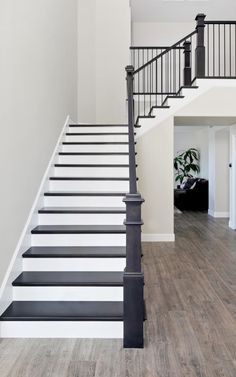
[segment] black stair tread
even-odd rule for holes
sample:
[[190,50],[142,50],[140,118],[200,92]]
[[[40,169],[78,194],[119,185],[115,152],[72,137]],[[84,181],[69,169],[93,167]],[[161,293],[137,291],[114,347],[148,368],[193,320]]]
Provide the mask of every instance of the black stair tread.
[[127,152],[60,152],[57,154],[65,156],[66,155],[70,156],[71,155],[85,156],[90,155],[94,156],[109,155],[129,155],[129,153]]
[[130,166],[127,164],[60,164],[58,163],[53,165],[56,167],[77,167],[94,168],[127,168]]
[[106,302],[86,301],[82,302],[68,301],[13,301],[3,314],[1,315],[0,320],[5,321],[123,321],[123,302]]
[[[129,181],[129,178],[127,177],[66,177],[62,176],[60,177],[56,176],[58,177],[51,177],[48,179],[53,180],[72,180],[91,181]],[[137,179],[138,181],[138,178]]]
[[152,108],[153,108],[157,109],[155,108],[162,109],[168,109],[171,107],[166,105],[165,107],[165,105],[163,106],[159,105],[161,106],[152,106]]
[[47,196],[119,196],[123,197],[127,194],[126,193],[118,192],[97,192],[91,191],[86,192],[72,191],[51,191],[49,192],[45,192],[44,195]]
[[42,247],[36,246],[34,247],[30,247],[23,255],[24,258],[67,258],[110,258],[124,258],[126,255],[126,248],[119,246],[96,246],[66,247]]
[[[98,142],[86,141],[88,142],[64,142],[61,144],[66,145],[127,145],[130,143],[126,142],[108,142],[104,141]],[[136,142],[135,143],[136,145]]]
[[34,228],[31,232],[33,234],[109,234],[121,234],[126,233],[126,227],[122,225],[39,225]]
[[62,206],[64,207],[44,207],[39,210],[38,213],[43,214],[52,214],[56,213],[60,214],[63,213],[74,214],[72,213],[79,214],[91,214],[89,213],[96,214],[103,214],[103,213],[107,214],[112,213],[110,214],[115,214],[126,213],[126,208],[124,207],[66,207]]
[[94,132],[90,132],[86,133],[82,132],[82,133],[75,132],[71,133],[73,132],[69,133],[66,133],[67,136],[84,136],[84,135],[88,136],[92,136],[96,135],[94,136],[103,135],[110,135],[108,136],[115,135],[123,135],[128,136],[128,132],[112,132],[114,133],[108,132],[100,132],[98,133]]
[[169,95],[166,97],[171,98],[186,98],[182,95]]
[[58,271],[40,271],[34,272],[29,271],[23,272],[13,281],[12,285],[15,286],[98,286],[123,286],[123,272],[98,271],[85,271],[79,272],[71,271],[73,272],[62,271],[64,272]]
[[69,127],[128,127],[128,124],[70,124]]

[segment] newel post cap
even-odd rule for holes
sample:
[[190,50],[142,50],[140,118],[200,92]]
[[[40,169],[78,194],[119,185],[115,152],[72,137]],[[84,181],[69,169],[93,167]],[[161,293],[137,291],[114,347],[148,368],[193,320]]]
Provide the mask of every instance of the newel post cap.
[[128,65],[128,67],[127,65],[125,69],[126,71],[126,72],[130,74],[134,73],[134,66],[132,65]]

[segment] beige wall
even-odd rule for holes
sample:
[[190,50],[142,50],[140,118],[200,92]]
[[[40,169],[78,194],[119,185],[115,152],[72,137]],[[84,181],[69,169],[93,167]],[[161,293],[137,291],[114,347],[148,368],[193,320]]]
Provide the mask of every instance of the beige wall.
[[1,243],[0,254],[0,283],[1,283],[28,216],[42,177],[62,127],[67,115],[76,116],[76,79],[77,75],[76,56],[76,0],[40,0],[36,1],[28,0],[1,0],[0,5],[0,115],[1,141],[0,155],[1,167],[1,178],[0,193],[1,201],[0,234]]

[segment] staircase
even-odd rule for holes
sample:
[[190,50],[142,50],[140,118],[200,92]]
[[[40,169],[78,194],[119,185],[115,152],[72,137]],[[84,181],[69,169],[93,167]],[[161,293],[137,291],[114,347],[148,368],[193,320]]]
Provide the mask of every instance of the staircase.
[[49,179],[49,190],[44,193],[44,205],[38,212],[38,225],[31,230],[31,247],[23,253],[23,271],[12,283],[14,300],[1,316],[1,337],[69,337],[102,338],[123,338],[123,322],[124,318],[123,299],[123,277],[126,264],[126,227],[123,223],[126,217],[126,207],[123,200],[129,191],[129,164],[128,125],[68,125],[67,129],[54,165],[54,173]]
[[12,282],[13,300],[0,317],[0,337],[48,337],[109,338],[123,338],[124,347],[143,347],[143,328],[144,312],[143,291],[144,279],[141,266],[141,207],[143,200],[137,190],[135,139],[134,129],[140,135],[149,128],[155,126],[166,117],[174,114],[178,108],[177,103],[187,104],[197,93],[201,94],[208,89],[201,79],[236,79],[236,21],[205,21],[205,15],[199,14],[196,18],[197,24],[195,30],[170,47],[132,47],[132,65],[126,67],[128,102],[128,125],[85,125],[67,124],[54,165],[53,173],[48,180],[48,189],[44,193],[43,205],[38,211],[37,226],[32,227],[30,246],[22,255],[23,271]]

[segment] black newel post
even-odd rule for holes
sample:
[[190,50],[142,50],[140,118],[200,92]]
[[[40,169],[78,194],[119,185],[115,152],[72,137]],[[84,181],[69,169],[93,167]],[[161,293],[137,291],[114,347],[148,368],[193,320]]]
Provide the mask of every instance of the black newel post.
[[126,205],[126,218],[124,222],[126,226],[126,268],[124,274],[124,348],[143,348],[143,331],[144,309],[143,287],[144,283],[144,277],[141,268],[141,228],[142,224],[141,215],[141,206],[144,201],[141,196],[137,191],[136,176],[135,150],[134,139],[134,128],[133,93],[133,74],[134,70],[133,66],[126,67],[127,77],[128,101],[128,116],[129,138],[129,164],[130,186],[130,192],[125,196],[124,201]]
[[198,14],[195,19],[197,23],[196,28],[197,32],[197,36],[196,57],[196,77],[202,78],[205,77],[205,54],[204,37],[204,33],[205,23],[204,21],[206,16],[203,14]]
[[184,53],[185,57],[184,62],[185,62],[184,67],[184,85],[187,86],[191,86],[192,77],[191,68],[191,43],[190,41],[186,41],[183,45],[184,45]]

